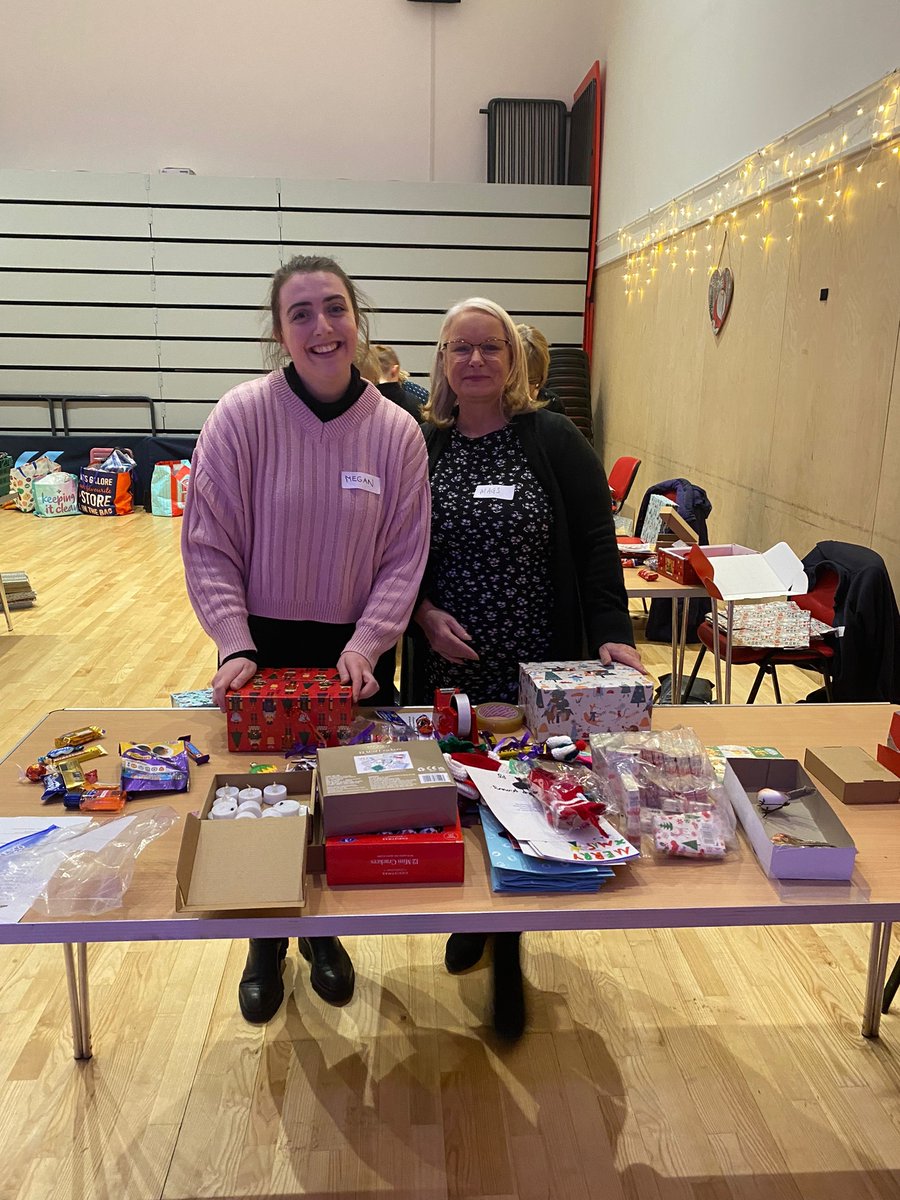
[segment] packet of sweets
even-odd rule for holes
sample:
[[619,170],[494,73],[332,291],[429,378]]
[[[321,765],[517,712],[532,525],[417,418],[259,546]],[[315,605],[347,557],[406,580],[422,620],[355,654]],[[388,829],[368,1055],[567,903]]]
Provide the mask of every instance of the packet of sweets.
[[96,740],[104,736],[105,731],[98,726],[88,726],[61,735],[56,738],[54,744],[56,748],[72,746],[81,746],[91,741]]
[[120,788],[110,785],[101,785],[86,789],[81,793],[80,807],[81,811],[101,811],[112,812],[119,811],[125,806],[126,797]]
[[121,762],[121,788],[128,796],[142,792],[182,792],[187,790],[189,785],[189,758],[183,746],[126,742],[120,742],[119,747]]

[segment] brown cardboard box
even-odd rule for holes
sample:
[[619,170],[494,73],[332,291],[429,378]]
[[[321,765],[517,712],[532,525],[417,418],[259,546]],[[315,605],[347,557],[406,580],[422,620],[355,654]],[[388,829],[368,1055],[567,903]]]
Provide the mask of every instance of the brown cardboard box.
[[318,753],[318,784],[325,838],[434,826],[455,826],[457,813],[457,790],[437,742],[430,739],[400,743],[375,743],[320,749]]
[[897,803],[900,799],[900,780],[858,746],[807,748],[805,756],[805,767],[845,804]]
[[[201,812],[187,814],[176,871],[176,912],[300,909],[305,903],[304,883],[306,870],[324,870],[324,845],[307,845],[313,825],[317,799],[315,775],[311,772],[256,774],[231,772],[213,775]],[[227,784],[264,788],[269,783],[284,783],[290,797],[310,807],[313,815],[275,819],[207,821],[206,817],[215,799],[216,789]]]

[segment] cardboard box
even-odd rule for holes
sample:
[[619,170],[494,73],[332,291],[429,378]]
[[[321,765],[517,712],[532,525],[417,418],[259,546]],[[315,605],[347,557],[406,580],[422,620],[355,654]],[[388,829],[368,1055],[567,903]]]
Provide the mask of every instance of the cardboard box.
[[519,677],[519,703],[525,708],[525,723],[535,740],[544,741],[551,736],[560,735],[588,739],[591,733],[645,730],[650,729],[654,684],[653,680],[635,669],[616,663],[603,666],[598,660],[549,663],[521,663]]
[[457,790],[437,742],[431,738],[419,741],[366,744],[320,749],[318,753],[318,784],[324,835],[329,838],[400,829],[453,826],[457,816]]
[[[176,871],[176,912],[300,909],[305,903],[304,880],[306,869],[324,869],[324,845],[307,848],[317,805],[315,774],[310,772],[255,774],[232,772],[213,775],[202,809],[186,816]],[[216,789],[227,784],[243,787],[262,787],[275,782],[284,784],[290,797],[308,806],[314,815],[237,821],[205,819],[215,799]]]
[[[701,582],[689,558],[691,545],[681,545],[677,544],[659,549],[657,557],[659,573],[676,582],[687,585],[697,585]],[[721,544],[702,547],[702,553],[708,558],[754,554],[752,549],[736,544]]]
[[464,843],[458,813],[455,825],[447,827],[329,838],[326,843],[326,877],[329,885],[410,883],[462,883],[464,878]]
[[763,817],[756,802],[756,794],[763,786],[785,791],[814,785],[797,760],[777,759],[728,758],[723,782],[724,788],[760,863],[768,875],[781,879],[830,880],[849,880],[852,876],[857,851],[852,839],[827,801],[818,791],[791,803],[803,807],[811,813],[821,833],[830,845],[811,847],[772,844],[773,817]]
[[336,670],[311,668],[262,669],[249,683],[227,695],[228,749],[233,752],[286,753],[299,744],[315,745],[318,737],[324,745],[338,745],[353,718],[352,692],[350,686],[341,684]]
[[877,751],[877,762],[895,775],[900,777],[900,711],[895,711],[892,717],[889,734],[887,738],[886,744],[879,744]]
[[737,547],[737,553],[718,555],[710,554],[710,547],[693,546],[688,553],[688,560],[710,596],[718,600],[730,601],[779,599],[791,595],[805,594],[808,590],[808,580],[801,561],[785,542],[780,542],[762,554]]
[[886,768],[878,763],[860,747],[852,746],[837,747],[807,748],[803,765],[844,804],[864,804],[895,803],[900,801],[900,780]]

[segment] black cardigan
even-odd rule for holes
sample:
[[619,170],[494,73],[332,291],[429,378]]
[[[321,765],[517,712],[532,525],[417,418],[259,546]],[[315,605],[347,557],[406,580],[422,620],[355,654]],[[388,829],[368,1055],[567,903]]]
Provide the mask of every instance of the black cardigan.
[[[584,436],[568,418],[546,409],[514,416],[512,420],[528,463],[550,500],[553,519],[550,571],[554,600],[550,659],[567,660],[596,656],[600,645],[606,642],[635,644],[615,535],[608,484],[602,466]],[[449,444],[452,429],[424,426],[430,475]],[[427,567],[421,595],[428,596],[428,571]]]

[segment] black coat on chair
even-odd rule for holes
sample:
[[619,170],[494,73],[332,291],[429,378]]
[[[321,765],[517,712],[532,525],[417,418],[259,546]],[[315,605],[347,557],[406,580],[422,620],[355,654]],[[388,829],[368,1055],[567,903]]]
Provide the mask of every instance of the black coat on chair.
[[[674,505],[678,513],[697,534],[700,545],[708,545],[707,519],[712,507],[705,490],[685,479],[680,478],[661,482],[648,489],[643,498],[635,527],[636,532],[640,534],[650,497],[657,494],[675,493]],[[654,599],[650,604],[645,636],[648,642],[671,642],[672,601],[667,599]],[[698,641],[697,628],[711,608],[710,601],[703,599],[691,599],[688,605],[687,641],[693,643]]]

